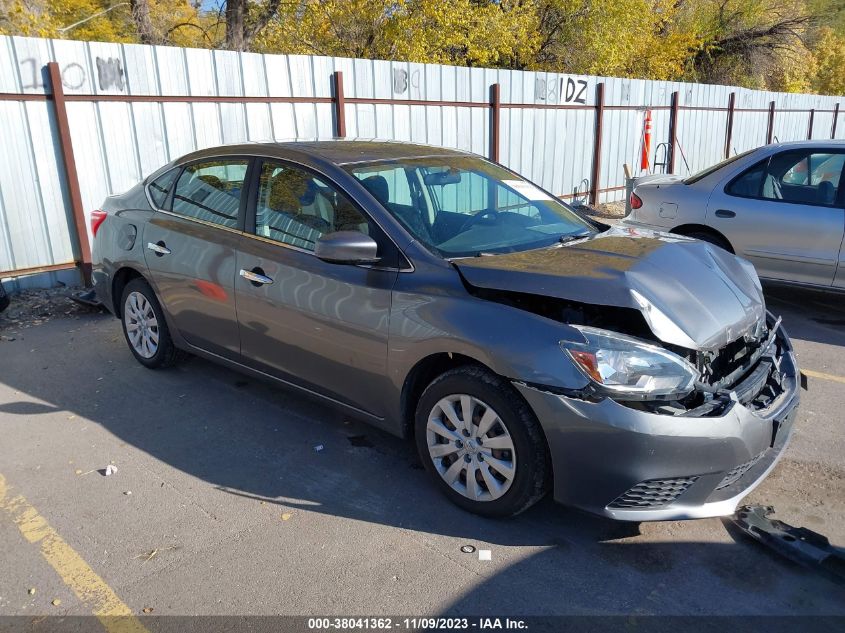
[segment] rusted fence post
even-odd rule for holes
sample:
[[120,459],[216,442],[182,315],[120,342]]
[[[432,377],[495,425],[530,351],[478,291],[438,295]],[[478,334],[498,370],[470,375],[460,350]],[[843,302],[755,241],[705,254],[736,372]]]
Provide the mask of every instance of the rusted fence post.
[[598,204],[601,165],[601,156],[603,133],[604,103],[604,82],[599,82],[596,87],[596,97],[595,114],[596,118],[595,125],[593,157],[590,197],[590,204],[594,205]]
[[495,83],[490,86],[490,105],[491,109],[490,124],[490,159],[494,162],[499,162],[500,156],[500,116],[501,110],[500,87],[500,83]]
[[82,273],[85,286],[91,286],[92,260],[87,228],[71,138],[60,68],[57,62],[48,62],[47,67],[58,134],[67,187],[77,236],[79,256],[77,263]]
[[335,132],[335,136],[342,139],[346,136],[345,113],[345,103],[343,79],[343,75],[342,71],[335,71],[333,75],[334,91],[335,121],[336,128]]
[[771,144],[773,141],[775,109],[775,101],[771,101],[769,108],[768,120],[767,135],[767,144]]
[[832,124],[831,131],[831,139],[836,139],[836,132],[839,112],[839,108],[840,104],[836,103],[834,107]]
[[815,109],[811,109],[809,118],[807,138],[809,140],[813,138],[813,132],[815,113]]
[[736,92],[731,92],[729,96],[728,105],[726,128],[725,155],[724,153],[725,160],[730,157],[730,149],[732,141],[732,136],[734,121]]
[[679,91],[672,92],[671,102],[669,129],[669,145],[670,149],[669,154],[668,171],[671,175],[675,173],[676,157],[676,153],[678,145],[677,140],[677,130],[679,111]]

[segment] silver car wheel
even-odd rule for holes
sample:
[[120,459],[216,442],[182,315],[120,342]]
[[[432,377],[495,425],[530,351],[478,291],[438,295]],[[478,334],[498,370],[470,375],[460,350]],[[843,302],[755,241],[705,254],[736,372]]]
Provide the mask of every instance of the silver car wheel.
[[123,312],[124,322],[129,343],[136,353],[145,358],[151,358],[157,353],[159,342],[159,326],[152,305],[144,295],[136,291],[127,295]]
[[512,485],[516,472],[516,455],[512,438],[507,428],[495,410],[485,403],[467,394],[454,394],[443,398],[434,406],[428,417],[426,435],[429,454],[437,471],[446,483],[463,496],[474,501],[492,501],[504,495]]

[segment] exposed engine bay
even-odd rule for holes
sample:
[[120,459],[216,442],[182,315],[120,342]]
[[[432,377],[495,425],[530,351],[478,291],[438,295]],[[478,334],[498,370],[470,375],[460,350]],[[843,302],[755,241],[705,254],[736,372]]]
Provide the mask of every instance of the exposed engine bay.
[[[621,402],[627,406],[665,415],[696,417],[721,415],[732,403],[738,403],[754,411],[764,410],[771,406],[784,391],[783,377],[779,368],[781,357],[787,352],[783,338],[777,336],[781,321],[770,316],[765,321],[761,320],[753,330],[716,350],[694,350],[663,342],[652,331],[642,313],[633,308],[587,304],[560,298],[510,291],[475,287],[465,282],[470,293],[480,298],[504,304],[570,325],[586,325],[609,330],[636,337],[657,345],[683,358],[696,367],[701,376],[693,391],[680,400],[661,399]],[[566,391],[566,395],[592,400],[602,396],[588,389],[578,393]]]

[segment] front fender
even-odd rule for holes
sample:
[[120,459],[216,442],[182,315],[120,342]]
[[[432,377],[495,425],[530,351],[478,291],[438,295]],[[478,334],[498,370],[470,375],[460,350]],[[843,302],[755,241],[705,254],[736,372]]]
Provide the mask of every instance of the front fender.
[[568,325],[507,305],[479,298],[468,293],[456,271],[444,277],[442,269],[437,272],[437,283],[430,283],[425,271],[418,269],[414,274],[400,275],[394,290],[389,341],[388,365],[391,381],[399,394],[409,373],[417,363],[429,356],[441,353],[459,354],[472,358],[505,378],[531,384],[537,384],[568,390],[578,390],[587,386],[588,381],[560,348],[560,341],[581,341],[579,332]]

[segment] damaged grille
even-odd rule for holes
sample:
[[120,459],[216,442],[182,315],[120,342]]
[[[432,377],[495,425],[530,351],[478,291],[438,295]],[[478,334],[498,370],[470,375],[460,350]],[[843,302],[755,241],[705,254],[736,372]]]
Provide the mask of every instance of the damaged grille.
[[765,454],[765,450],[747,462],[736,467],[729,471],[728,472],[715,490],[720,490],[728,487],[735,483],[740,479],[756,464],[762,459]]
[[[687,410],[693,410],[700,416],[719,412],[730,402],[729,392],[734,392],[738,401],[751,410],[761,410],[769,407],[783,391],[783,375],[779,369],[780,360],[784,352],[781,341],[774,335],[780,324],[779,320],[768,328],[761,327],[756,337],[742,337],[715,351],[703,352],[666,347],[683,356],[699,370],[701,377],[699,387],[696,391],[698,398],[694,395],[686,402]],[[671,414],[679,414],[673,409]]]
[[726,345],[715,352],[695,352],[693,360],[700,372],[704,383],[713,386],[717,385],[726,379],[730,379],[737,371],[741,371],[748,362],[767,341],[767,336],[757,340],[748,340],[743,337]]
[[608,507],[613,508],[655,508],[670,504],[688,489],[699,478],[696,476],[669,479],[655,479],[642,482],[633,487],[613,501]]

